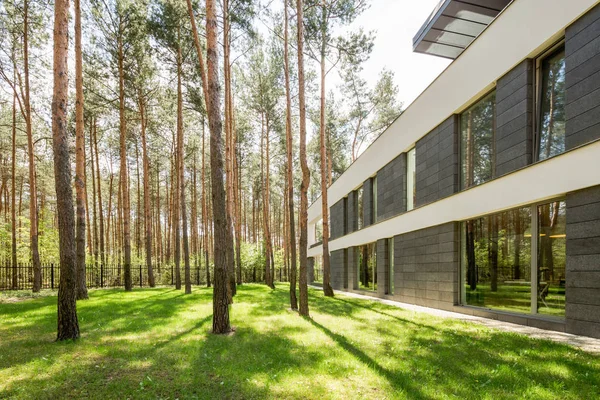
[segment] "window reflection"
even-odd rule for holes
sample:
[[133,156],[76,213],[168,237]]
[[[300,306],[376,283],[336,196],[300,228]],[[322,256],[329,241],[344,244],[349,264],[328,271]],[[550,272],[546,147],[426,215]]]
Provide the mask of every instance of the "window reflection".
[[370,243],[370,244],[359,246],[358,249],[359,289],[373,291],[377,290],[376,255],[376,243]]
[[543,314],[565,316],[565,277],[566,255],[566,205],[564,201],[558,201],[538,206],[538,260],[537,264],[538,286],[537,312]]
[[565,56],[564,47],[563,46],[542,61],[541,66],[541,72],[540,111],[538,151],[538,159],[543,160],[561,153],[565,152]]
[[358,216],[357,226],[359,230],[363,228],[363,214],[364,216],[363,209],[363,189],[361,186],[356,192],[357,196]]
[[495,92],[492,92],[462,114],[460,123],[461,129],[461,182],[462,188],[466,188],[484,183],[492,178],[493,174],[493,170],[495,123]]
[[531,215],[530,208],[521,208],[470,220],[463,223],[463,256],[465,287],[465,298],[466,304],[470,305],[503,310],[529,313],[531,309]]

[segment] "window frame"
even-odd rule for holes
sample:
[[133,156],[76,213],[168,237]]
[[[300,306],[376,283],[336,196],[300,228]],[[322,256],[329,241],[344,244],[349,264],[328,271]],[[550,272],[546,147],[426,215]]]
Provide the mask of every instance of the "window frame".
[[[538,248],[539,232],[538,207],[547,204],[557,202],[566,202],[566,196],[560,196],[532,203],[519,207],[514,207],[501,211],[475,216],[471,218],[459,221],[459,229],[460,233],[459,240],[459,305],[465,307],[471,307],[496,312],[530,316],[538,318],[561,321],[565,321],[565,316],[555,316],[544,314],[538,312]],[[531,234],[530,255],[530,311],[527,313],[520,313],[516,311],[506,311],[488,307],[483,307],[467,304],[465,279],[466,267],[465,255],[463,250],[466,242],[466,234],[462,228],[464,223],[470,220],[474,220],[488,216],[518,209],[529,208],[531,212],[530,229]]]
[[[532,159],[534,163],[553,158],[559,154],[540,160],[539,153],[540,148],[541,132],[542,106],[542,66],[544,61],[558,53],[565,50],[565,38],[563,37],[557,41],[545,50],[537,57],[535,58],[534,79],[534,107],[533,134]],[[566,62],[566,54],[565,56],[565,64]]]
[[476,185],[465,186],[463,175],[463,166],[462,125],[463,115],[477,105],[487,97],[496,92],[497,88],[495,82],[493,87],[463,109],[458,115],[457,121],[458,125],[459,169],[459,191],[461,191],[469,189],[491,181],[496,178],[496,158],[497,154],[496,147],[497,119],[497,106],[496,99],[494,96],[494,109],[492,119],[492,129],[491,150],[492,155],[491,166],[491,176],[489,180]]

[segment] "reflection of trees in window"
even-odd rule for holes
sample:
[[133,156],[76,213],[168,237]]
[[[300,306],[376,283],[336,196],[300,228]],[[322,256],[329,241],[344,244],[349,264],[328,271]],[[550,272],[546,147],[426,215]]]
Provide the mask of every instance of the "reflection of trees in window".
[[357,197],[358,213],[357,219],[358,229],[362,229],[363,225],[363,214],[364,216],[363,209],[363,189],[361,186],[356,192]]
[[495,92],[492,92],[466,111],[461,116],[461,183],[463,188],[465,188],[483,183],[491,179],[493,175],[494,159],[495,115]]
[[553,315],[564,315],[565,281],[566,249],[566,205],[564,201],[545,204],[538,207],[538,225],[539,229],[537,262],[538,286],[538,312]]
[[565,151],[565,58],[564,47],[562,47],[542,61],[541,72],[540,111],[538,153],[538,159],[541,160],[554,156]]
[[531,221],[531,213],[529,208],[522,208],[467,221],[462,225],[465,230],[465,243],[463,248],[465,264],[465,287],[467,304],[481,306],[528,312],[530,307],[530,259],[530,236],[525,233],[529,226],[525,221]]
[[365,245],[359,247],[359,277],[360,289],[371,290],[376,290],[377,286],[376,261],[376,243],[373,243]]

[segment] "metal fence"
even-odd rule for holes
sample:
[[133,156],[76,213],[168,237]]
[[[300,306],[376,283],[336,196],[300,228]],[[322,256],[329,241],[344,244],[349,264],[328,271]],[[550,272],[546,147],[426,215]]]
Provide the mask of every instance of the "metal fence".
[[[101,288],[120,287],[124,286],[124,267],[119,264],[92,264],[86,266],[86,283],[88,288]],[[13,267],[10,263],[0,266],[0,290],[31,290],[33,286],[33,268],[31,264],[18,264]],[[42,264],[41,270],[42,280],[42,289],[57,289],[60,281],[60,267],[56,264]],[[165,266],[154,266],[155,284],[160,285],[175,285],[175,279],[174,264]],[[132,285],[140,287],[148,287],[148,271],[145,265],[131,265]],[[190,277],[193,284],[200,285],[206,283],[206,269],[197,266],[190,269]],[[181,281],[184,282],[184,269],[182,264],[181,269]]]

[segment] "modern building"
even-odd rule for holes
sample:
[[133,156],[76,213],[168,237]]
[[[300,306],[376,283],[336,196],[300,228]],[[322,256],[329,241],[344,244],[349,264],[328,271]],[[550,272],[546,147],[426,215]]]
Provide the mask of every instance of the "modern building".
[[[454,60],[403,113],[328,189],[331,230],[330,245],[332,284],[335,289],[532,326],[600,338],[600,2],[595,0],[442,0],[414,38],[414,50]],[[315,235],[321,220],[320,198],[309,209],[309,261],[318,265],[322,252]]]

